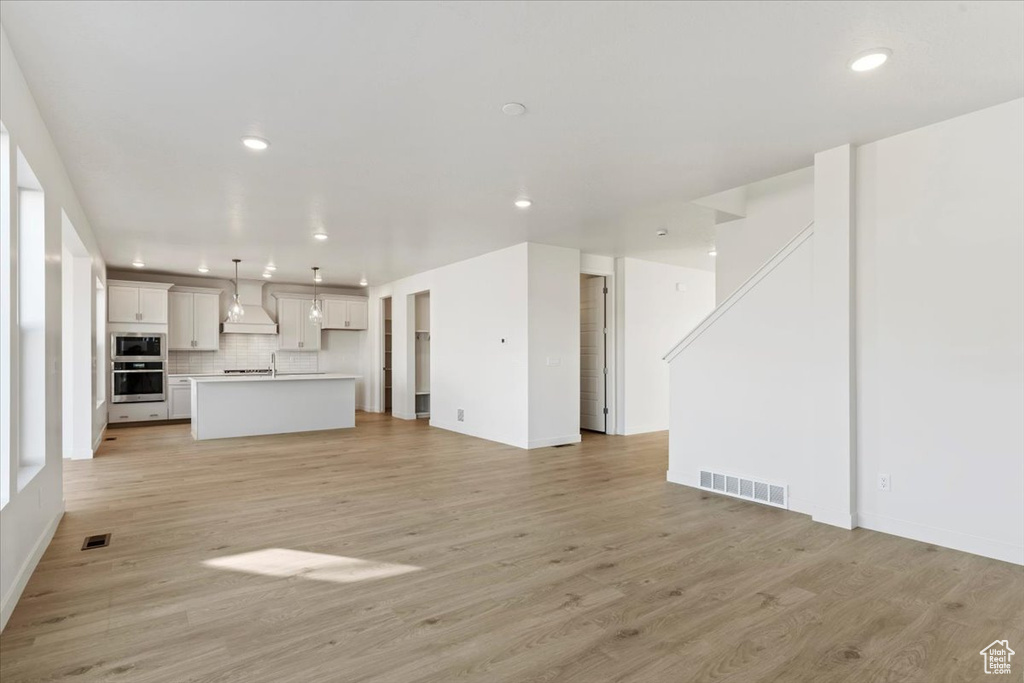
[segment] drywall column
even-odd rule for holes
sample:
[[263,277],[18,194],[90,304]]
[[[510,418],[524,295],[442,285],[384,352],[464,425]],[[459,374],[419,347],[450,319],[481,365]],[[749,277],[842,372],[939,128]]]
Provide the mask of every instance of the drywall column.
[[812,516],[813,520],[849,529],[856,527],[855,461],[854,302],[853,196],[854,186],[854,153],[850,144],[815,154],[814,175],[814,212],[815,220],[812,280],[812,311],[813,329],[811,375],[810,379],[814,406],[810,433],[812,465],[817,510]]

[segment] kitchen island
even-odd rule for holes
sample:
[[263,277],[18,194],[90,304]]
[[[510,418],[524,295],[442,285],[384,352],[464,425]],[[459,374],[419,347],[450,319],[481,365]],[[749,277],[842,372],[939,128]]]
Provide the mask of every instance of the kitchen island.
[[355,375],[329,373],[325,374],[291,374],[192,377],[191,381],[192,437],[197,440],[350,428],[355,427]]

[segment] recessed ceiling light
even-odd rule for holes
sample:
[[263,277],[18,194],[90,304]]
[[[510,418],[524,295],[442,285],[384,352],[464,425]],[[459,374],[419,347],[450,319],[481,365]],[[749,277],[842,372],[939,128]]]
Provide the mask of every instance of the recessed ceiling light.
[[264,272],[262,275],[263,278],[269,279],[273,277],[272,273],[268,272]]
[[713,257],[718,255],[717,254],[717,250],[715,247],[711,247],[708,251],[708,255]]
[[314,239],[321,241],[324,241],[328,239],[328,235],[326,233],[322,232],[318,232],[313,234]]
[[143,268],[145,267],[145,263],[140,260],[135,260],[132,262],[132,266],[136,268]]
[[266,271],[273,272],[277,269],[275,265],[269,264],[268,265],[264,267]]
[[661,228],[656,231],[656,235],[660,237],[662,237],[667,236],[668,232],[667,229]]
[[854,71],[859,72],[869,71],[878,68],[887,62],[892,53],[888,48],[876,48],[862,53],[857,56],[849,63],[849,67]]
[[269,146],[270,142],[260,137],[252,136],[247,136],[242,138],[243,145],[251,150],[260,151],[266,150]]
[[504,104],[501,109],[503,113],[509,116],[520,116],[526,113],[526,108],[523,104],[516,102],[509,102]]
[[201,273],[207,273],[209,272],[209,268],[205,266],[201,266],[196,270]]
[[359,285],[364,287],[368,285],[368,281],[365,277],[360,279],[359,284]]
[[520,209],[526,209],[532,207],[532,201],[528,198],[524,197],[520,197],[514,201],[514,205]]

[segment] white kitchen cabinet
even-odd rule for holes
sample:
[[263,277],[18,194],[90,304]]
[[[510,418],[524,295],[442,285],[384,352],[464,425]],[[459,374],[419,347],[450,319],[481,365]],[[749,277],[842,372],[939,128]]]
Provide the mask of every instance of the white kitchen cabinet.
[[357,330],[366,330],[368,326],[368,303],[365,297],[341,297],[325,296],[323,301],[325,314],[323,329]]
[[169,293],[169,303],[168,344],[170,350],[219,350],[219,313],[220,291],[201,288],[179,288]]
[[312,305],[312,299],[306,299],[278,296],[278,314],[279,350],[318,351],[321,346],[320,342],[321,338],[320,327],[310,322],[309,317],[309,311]]
[[168,408],[168,419],[191,419],[191,381],[187,378],[173,378],[168,380],[169,395]]
[[117,403],[111,404],[108,410],[108,423],[117,423],[166,420],[168,413],[167,402],[159,402],[133,403]]
[[138,322],[139,304],[139,291],[137,287],[114,286],[108,286],[108,322]]
[[126,281],[108,281],[108,321],[116,323],[143,323],[168,324],[168,289],[173,285],[164,283],[146,283]]

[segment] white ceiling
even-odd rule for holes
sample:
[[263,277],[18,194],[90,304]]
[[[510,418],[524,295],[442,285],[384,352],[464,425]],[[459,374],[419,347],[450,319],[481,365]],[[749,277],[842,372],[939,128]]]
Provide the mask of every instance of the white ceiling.
[[[0,17],[111,266],[122,267],[139,257],[154,269],[192,273],[204,261],[215,275],[229,275],[231,257],[243,258],[242,277],[256,277],[268,260],[280,266],[275,280],[305,281],[315,263],[331,284],[379,283],[525,240],[577,247],[592,253],[641,256],[709,269],[707,246],[713,237],[711,213],[686,201],[810,164],[814,152],[847,142],[862,143],[1024,95],[1024,2],[665,3],[569,2],[232,2],[116,3],[3,1]],[[893,60],[877,72],[856,75],[846,67],[851,56],[876,45],[893,48]],[[243,134],[258,134],[273,142],[268,152],[256,155],[238,143]],[[510,119],[499,110],[507,101],[526,103],[527,116]],[[515,210],[511,201],[523,191],[536,201],[529,211]],[[321,245],[310,238],[321,227],[332,237]],[[666,239],[653,236],[662,224],[671,227]]]

